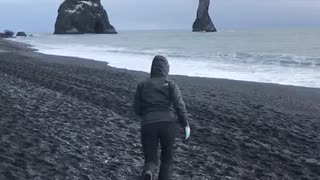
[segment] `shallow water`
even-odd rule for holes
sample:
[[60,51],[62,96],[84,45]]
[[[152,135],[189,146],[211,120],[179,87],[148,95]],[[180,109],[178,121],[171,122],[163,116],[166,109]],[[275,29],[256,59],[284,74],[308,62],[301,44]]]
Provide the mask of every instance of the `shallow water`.
[[240,31],[232,30],[215,33],[192,33],[188,31],[123,31],[116,35],[67,35],[59,36],[48,34],[36,34],[32,37],[24,38],[18,38],[16,40],[34,45],[41,53],[57,55],[61,55],[87,58],[109,62],[111,66],[149,72],[152,58],[154,55],[161,54],[167,56],[171,65],[171,74],[176,74],[192,76],[209,77],[282,84],[311,87],[320,87],[320,29],[283,29],[273,30],[269,30],[260,30]]

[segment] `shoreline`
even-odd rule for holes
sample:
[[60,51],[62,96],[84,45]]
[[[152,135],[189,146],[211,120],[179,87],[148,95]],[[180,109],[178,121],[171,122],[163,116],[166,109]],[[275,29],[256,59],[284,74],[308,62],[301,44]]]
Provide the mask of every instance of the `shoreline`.
[[[141,149],[139,132],[140,120],[132,112],[132,98],[137,82],[147,77],[147,73],[110,67],[106,62],[69,57],[46,55],[34,52],[28,45],[0,39],[0,49],[8,52],[0,52],[0,81],[2,86],[0,90],[0,123],[1,151],[0,179],[13,178],[56,178],[64,179],[69,177],[100,179],[136,179],[142,170],[143,160]],[[179,138],[177,143],[173,175],[173,179],[283,179],[315,179],[320,176],[319,144],[320,114],[320,89],[294,86],[221,79],[178,76],[169,76],[179,84],[190,114],[192,133],[190,141],[184,142]]]
[[[169,75],[172,76],[178,76],[194,78],[212,79],[215,80],[222,80],[231,81],[249,83],[257,83],[269,85],[276,85],[292,87],[305,88],[317,89],[320,90],[320,87],[315,87],[303,86],[288,84],[283,84],[267,82],[252,81],[246,80],[242,80],[223,78],[208,77],[200,76],[192,76],[176,74],[174,75]],[[29,49],[36,53],[44,55],[61,57],[65,57],[78,59],[95,61],[96,62],[100,62],[110,64],[108,63],[110,62],[93,59],[80,57],[70,56],[59,55],[49,54],[38,52],[39,50],[35,47],[33,45],[9,39],[7,42],[10,43],[12,43],[13,46],[24,47],[27,49]],[[125,68],[113,67],[115,66],[108,65],[112,68],[118,69],[131,71],[134,72],[139,72],[148,74],[148,72],[146,72],[138,70],[133,70]],[[152,60],[151,58],[150,61]]]
[[[193,51],[190,46],[186,45],[187,51],[183,50],[179,50],[180,45],[175,46],[167,45],[163,48],[158,48],[155,42],[149,47],[142,45],[138,47],[132,47],[133,42],[136,42],[138,37],[143,38],[143,34],[137,34],[137,37],[130,33],[115,37],[93,35],[84,35],[78,38],[73,38],[73,36],[66,36],[62,38],[58,36],[39,34],[33,38],[29,39],[18,38],[17,41],[34,44],[38,52],[60,56],[68,56],[109,62],[109,65],[113,67],[148,72],[151,59],[153,58],[154,54],[166,54],[171,62],[172,69],[171,74],[197,77],[218,78],[243,81],[269,83],[298,86],[303,87],[320,88],[318,77],[318,53],[313,52],[312,48],[301,48],[301,51],[292,51],[294,42],[286,40],[287,44],[292,44],[287,48],[279,48],[285,44],[281,44],[276,52],[262,48],[267,46],[266,42],[262,45],[256,48],[250,49],[250,47],[242,48],[231,48],[231,50],[226,46],[226,50],[219,48],[215,49],[205,49],[201,50],[197,48]],[[180,39],[178,38],[173,40],[174,44],[179,44]],[[155,37],[158,41],[162,34],[155,34]],[[176,34],[169,31],[167,36],[170,37]],[[182,34],[181,41],[186,38],[190,36]],[[164,43],[160,39],[159,46],[164,47]],[[66,40],[70,41],[70,45],[62,43]],[[134,36],[128,39],[128,42],[125,41],[126,37]],[[205,37],[199,36],[194,37],[202,39]],[[192,38],[185,41],[190,43]],[[229,36],[223,35],[223,39]],[[109,38],[111,44],[107,43]],[[214,41],[217,37],[212,37]],[[237,40],[238,47],[240,42]],[[244,38],[243,41],[249,38]],[[232,41],[233,38],[228,41]]]

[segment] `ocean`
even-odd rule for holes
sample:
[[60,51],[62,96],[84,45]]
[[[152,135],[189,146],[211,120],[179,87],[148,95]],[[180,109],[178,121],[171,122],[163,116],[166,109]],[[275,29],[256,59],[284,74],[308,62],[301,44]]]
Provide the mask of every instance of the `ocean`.
[[163,55],[167,57],[171,66],[170,74],[239,80],[280,84],[320,88],[320,29],[279,29],[257,30],[226,30],[215,33],[194,33],[184,30],[120,31],[118,35],[96,35],[92,34],[78,35],[57,35],[41,33],[36,33],[31,37],[19,37],[14,40],[30,44],[41,53],[85,58],[108,62],[110,66],[134,70],[149,72],[152,60],[155,55]]

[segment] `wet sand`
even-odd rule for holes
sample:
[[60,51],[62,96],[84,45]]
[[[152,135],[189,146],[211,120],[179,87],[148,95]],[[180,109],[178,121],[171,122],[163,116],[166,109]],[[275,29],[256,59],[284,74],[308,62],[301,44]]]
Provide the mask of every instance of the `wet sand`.
[[[126,70],[109,67],[107,63],[77,58],[43,55],[35,52],[25,45],[0,39],[0,117],[0,179],[79,179],[136,180],[142,170],[143,162],[140,140],[140,120],[132,112],[132,98],[137,82],[147,77],[147,73]],[[217,79],[180,76],[171,76],[180,86],[189,110],[192,135],[190,141],[183,141],[181,137],[177,140],[173,178],[177,180],[252,179],[289,179],[320,179],[320,89]]]

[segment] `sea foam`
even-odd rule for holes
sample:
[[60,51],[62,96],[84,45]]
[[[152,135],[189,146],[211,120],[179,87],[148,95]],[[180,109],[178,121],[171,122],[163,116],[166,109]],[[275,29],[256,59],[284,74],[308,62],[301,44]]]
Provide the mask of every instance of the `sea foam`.
[[[311,87],[320,87],[320,58],[317,56],[311,56],[296,54],[274,52],[274,50],[265,52],[259,49],[254,52],[247,52],[242,49],[225,50],[231,47],[225,46],[225,48],[217,47],[213,47],[210,51],[210,47],[204,50],[197,46],[191,45],[175,44],[175,41],[170,44],[166,44],[159,39],[149,40],[141,40],[142,45],[136,42],[133,46],[129,46],[131,42],[129,36],[114,36],[88,35],[78,36],[67,36],[37,35],[33,37],[23,38],[17,38],[16,40],[22,42],[31,44],[41,53],[48,54],[84,58],[108,62],[110,66],[140,71],[149,72],[152,60],[154,56],[159,54],[167,56],[170,63],[170,74],[215,78],[271,83]],[[156,41],[161,41],[158,45]]]

